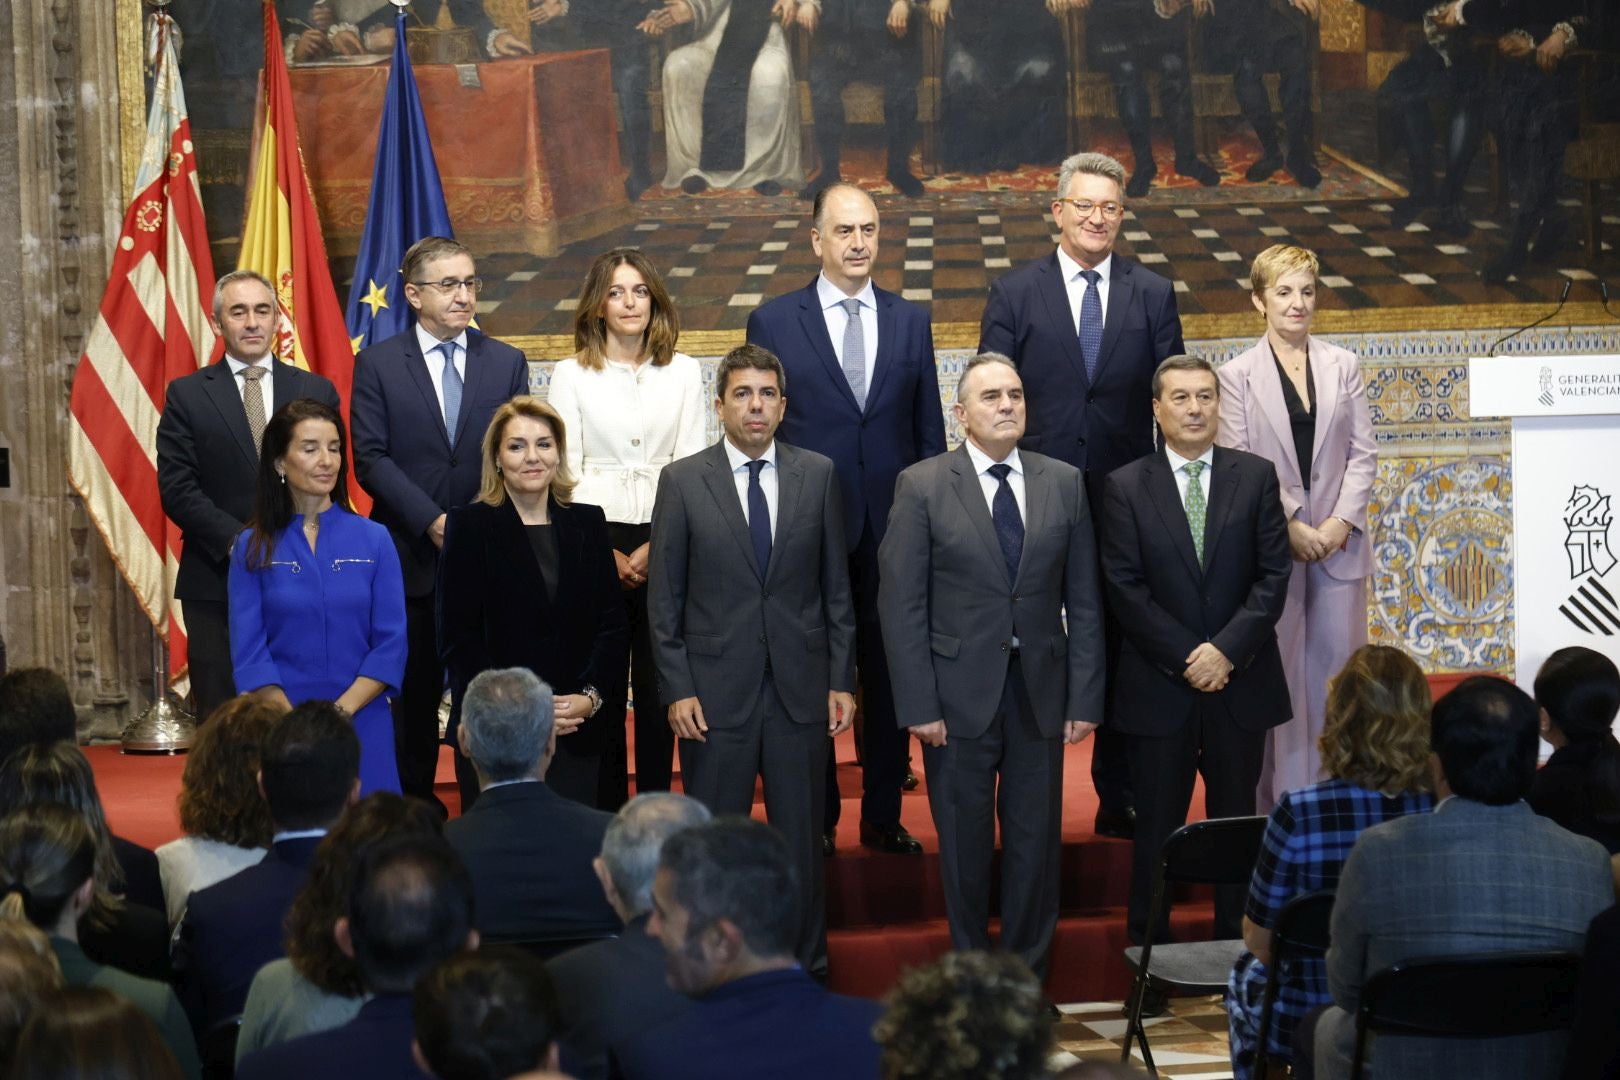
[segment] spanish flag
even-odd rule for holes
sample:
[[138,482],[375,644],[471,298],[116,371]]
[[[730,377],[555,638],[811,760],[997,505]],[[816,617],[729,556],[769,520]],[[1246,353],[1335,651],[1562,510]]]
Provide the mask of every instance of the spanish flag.
[[[290,82],[274,0],[262,3],[265,50],[262,89],[263,113],[259,116],[248,208],[237,269],[254,269],[275,284],[283,318],[275,348],[278,359],[325,376],[336,386],[347,422],[355,354],[335,290],[299,144]],[[350,455],[350,498],[359,512],[366,513],[371,503],[356,483]]]

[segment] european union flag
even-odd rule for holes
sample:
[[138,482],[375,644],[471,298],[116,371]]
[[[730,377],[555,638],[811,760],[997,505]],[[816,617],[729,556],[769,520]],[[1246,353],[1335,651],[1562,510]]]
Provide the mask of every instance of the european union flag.
[[396,41],[378,140],[370,200],[346,312],[347,328],[355,351],[404,331],[411,323],[399,269],[404,252],[419,239],[429,235],[452,236],[450,220],[407,49],[405,7],[399,7],[396,19]]

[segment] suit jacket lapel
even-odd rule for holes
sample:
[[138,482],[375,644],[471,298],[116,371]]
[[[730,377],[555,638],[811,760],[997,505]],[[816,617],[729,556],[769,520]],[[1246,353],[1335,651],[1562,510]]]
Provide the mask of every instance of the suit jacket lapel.
[[1028,564],[1031,544],[1040,533],[1050,509],[1049,504],[1053,491],[1048,481],[1046,466],[1042,461],[1020,454],[1024,469],[1025,491],[1025,534],[1016,586],[1022,583],[1024,567]]
[[[1053,325],[1061,329],[1058,336],[1063,345],[1063,355],[1069,362],[1081,386],[1089,386],[1079,346],[1078,329],[1070,305],[1061,267],[1055,251],[1043,265],[1038,284],[1038,290]],[[1104,356],[1107,350],[1107,339],[1105,335]]]
[[866,406],[869,412],[879,395],[885,380],[893,364],[896,347],[897,317],[895,310],[895,295],[874,287],[877,304],[878,343],[875,353],[868,351]]
[[1134,293],[1133,264],[1116,254],[1113,258],[1109,283],[1109,293],[1104,322],[1104,330],[1096,370],[1100,381],[1102,373],[1110,360],[1121,333],[1123,323]]
[[[483,336],[469,329],[467,336],[464,382],[458,413],[455,444],[459,446],[466,434],[475,402],[480,399],[481,384],[490,378],[489,365],[485,363]],[[479,442],[483,439],[484,432],[478,432],[476,438]]]
[[[404,347],[406,374],[412,379],[424,399],[428,411],[433,417],[441,438],[448,448],[448,434],[438,396],[435,392],[432,380],[427,369],[428,360],[422,354],[413,323],[412,328],[405,334]],[[436,354],[433,360],[438,360],[441,354]],[[468,399],[464,392],[463,401]]]
[[[552,605],[546,594],[543,577],[523,523],[513,503],[508,499],[495,510],[495,543],[500,559],[516,575],[510,595],[524,598],[542,613],[549,612]],[[560,529],[556,535],[561,563],[561,548],[565,538]],[[559,593],[564,586],[563,578],[559,575]],[[559,529],[554,515],[552,529]]]
[[1313,459],[1320,454],[1339,396],[1340,380],[1338,374],[1338,365],[1317,343],[1308,344],[1313,388],[1315,392],[1315,426],[1313,442]]
[[[258,462],[258,455],[246,417],[245,407],[228,363],[223,358],[209,368],[205,381],[205,391],[220,413],[223,420],[248,462],[256,467]],[[276,378],[278,384],[283,380]]]
[[1226,520],[1229,516],[1234,502],[1237,481],[1234,457],[1225,448],[1215,447],[1207,504],[1203,550],[1205,568],[1212,565],[1219,538],[1224,534]]
[[1252,372],[1250,385],[1267,423],[1272,429],[1278,445],[1289,451],[1279,457],[1285,470],[1291,470],[1298,481],[1298,464],[1293,453],[1293,434],[1281,381],[1283,376],[1278,370],[1269,342],[1263,338],[1258,346],[1273,363],[1259,365],[1260,370]]
[[[805,289],[801,297],[799,316],[802,330],[813,351],[827,371],[833,383],[851,408],[858,413],[860,408],[848,384],[847,378],[839,362],[828,332],[817,289],[818,277]],[[884,337],[880,327],[880,342]]]
[[752,542],[730,468],[723,438],[706,451],[704,480],[722,518],[755,575],[763,580],[757,561],[754,556]]
[[792,448],[777,442],[776,447],[778,500],[771,559],[765,576],[767,581],[786,571],[780,569],[784,561],[774,556],[788,535],[787,524],[795,520],[800,502],[804,479],[803,458]]
[[951,454],[950,467],[956,477],[954,488],[968,519],[978,534],[993,564],[1001,574],[1005,575],[1005,561],[985,499],[979,477],[964,444]]
[[[1181,498],[1177,481],[1167,459],[1159,451],[1154,456],[1151,464],[1145,473],[1144,480],[1150,497],[1164,522],[1166,533],[1170,538],[1195,580],[1202,580],[1202,571],[1193,542],[1190,526]],[[1209,517],[1206,511],[1206,527]]]

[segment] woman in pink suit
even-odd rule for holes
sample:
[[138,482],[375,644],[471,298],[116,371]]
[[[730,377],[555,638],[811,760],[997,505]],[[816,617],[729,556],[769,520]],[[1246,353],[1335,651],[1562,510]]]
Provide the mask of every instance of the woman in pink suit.
[[1276,466],[1295,564],[1288,588],[1286,608],[1277,628],[1293,705],[1293,720],[1270,730],[1257,799],[1259,813],[1267,812],[1281,794],[1317,782],[1319,775],[1318,739],[1323,730],[1327,682],[1367,638],[1367,580],[1372,568],[1366,513],[1377,465],[1370,413],[1356,355],[1309,335],[1316,304],[1319,263],[1313,251],[1277,244],[1256,257],[1251,272],[1252,300],[1266,320],[1266,334],[1258,343],[1220,368],[1219,443],[1269,458]]

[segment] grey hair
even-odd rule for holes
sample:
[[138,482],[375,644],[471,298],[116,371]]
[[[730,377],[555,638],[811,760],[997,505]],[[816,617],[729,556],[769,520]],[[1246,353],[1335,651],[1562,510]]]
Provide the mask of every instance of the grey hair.
[[970,374],[976,369],[989,364],[1001,364],[1011,368],[1016,374],[1018,370],[1016,364],[1006,355],[994,352],[985,352],[976,355],[968,360],[958,380],[956,387],[956,400],[961,401],[964,388]]
[[461,724],[466,731],[466,751],[485,780],[491,782],[531,777],[549,742],[554,724],[554,699],[552,689],[527,668],[515,667],[483,671],[470,682],[462,700]]
[[255,281],[262,285],[269,293],[279,315],[280,309],[280,302],[275,288],[268,278],[256,271],[245,269],[239,269],[224,275],[217,279],[213,294],[211,311],[215,320],[219,321],[222,315],[224,291],[228,285],[243,281]]
[[[1159,398],[1162,386],[1162,373],[1169,371],[1204,371],[1216,376],[1216,369],[1210,361],[1202,357],[1188,354],[1179,354],[1166,357],[1155,369],[1151,382],[1151,395],[1154,400]],[[1217,377],[1216,394],[1219,395],[1219,382]]]
[[1113,180],[1123,192],[1126,182],[1126,171],[1120,162],[1108,155],[1095,152],[1082,152],[1070,156],[1061,163],[1059,170],[1056,198],[1066,198],[1072,178],[1077,175],[1093,175]]
[[653,883],[664,844],[673,835],[685,829],[708,822],[713,815],[705,805],[688,796],[667,792],[652,792],[638,795],[621,808],[606,829],[601,851],[602,860],[621,902],[636,916],[651,909]]

